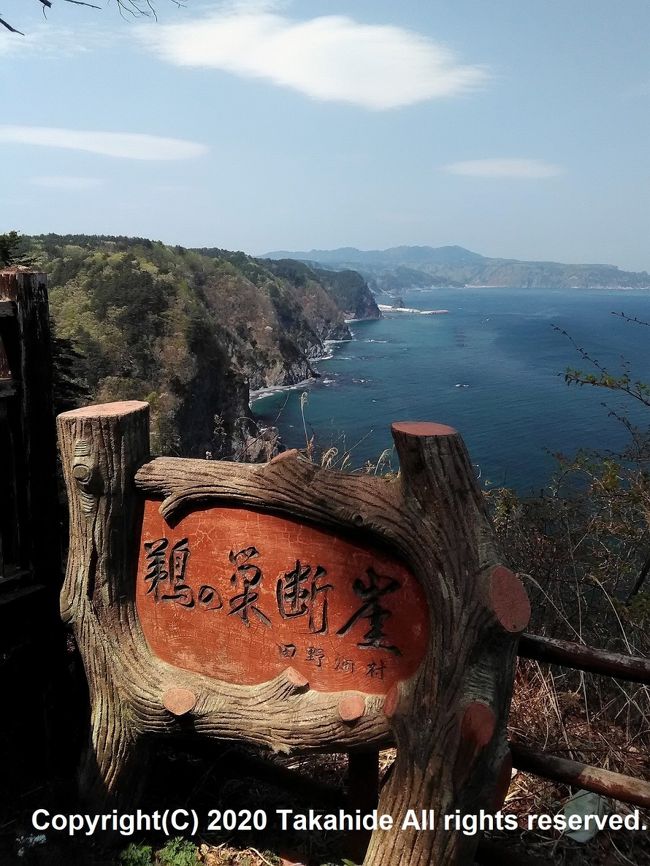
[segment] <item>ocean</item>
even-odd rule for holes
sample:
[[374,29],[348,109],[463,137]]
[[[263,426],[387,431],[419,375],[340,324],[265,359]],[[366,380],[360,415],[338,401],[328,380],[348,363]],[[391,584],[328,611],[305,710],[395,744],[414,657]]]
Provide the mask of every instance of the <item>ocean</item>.
[[[332,357],[317,363],[321,378],[312,384],[264,396],[253,403],[253,411],[261,424],[276,424],[286,447],[305,447],[301,398],[308,438],[313,435],[319,448],[337,447],[340,459],[348,449],[353,467],[361,467],[391,447],[390,422],[404,420],[426,420],[452,425],[462,434],[482,485],[508,485],[524,495],[537,492],[548,484],[556,465],[553,453],[573,454],[581,448],[618,452],[630,441],[627,429],[611,412],[623,414],[636,424],[648,427],[650,410],[629,397],[602,389],[566,385],[563,378],[566,367],[593,370],[559,328],[615,375],[629,362],[632,378],[650,382],[650,328],[623,320],[615,312],[650,322],[650,290],[565,290],[468,288],[405,291],[401,295],[405,306],[419,310],[448,309],[448,314],[386,313],[383,320],[351,323],[354,340],[332,345]],[[398,466],[393,452],[391,465]]]

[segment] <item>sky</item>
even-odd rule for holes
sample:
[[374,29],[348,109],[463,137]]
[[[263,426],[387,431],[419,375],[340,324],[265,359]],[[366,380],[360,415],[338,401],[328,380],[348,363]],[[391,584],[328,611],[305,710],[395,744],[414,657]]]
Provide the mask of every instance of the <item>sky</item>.
[[157,19],[120,15],[114,0],[99,11],[55,0],[44,18],[39,0],[0,0],[0,16],[26,35],[0,32],[0,231],[136,235],[188,246],[212,246],[254,253],[349,246],[375,250],[403,244],[460,245],[489,256],[556,261],[610,263],[632,270],[650,270],[650,4],[645,0],[544,0],[540,4],[518,0],[326,0],[232,0],[228,2],[154,0]]

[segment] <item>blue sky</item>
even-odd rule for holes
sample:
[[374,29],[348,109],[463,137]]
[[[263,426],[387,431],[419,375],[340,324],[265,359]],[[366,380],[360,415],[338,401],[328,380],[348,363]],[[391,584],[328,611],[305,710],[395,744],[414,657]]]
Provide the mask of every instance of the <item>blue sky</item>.
[[156,0],[158,20],[122,20],[113,2],[100,12],[55,0],[45,20],[36,0],[1,0],[0,14],[27,35],[0,34],[0,229],[140,235],[189,246],[217,246],[251,252],[348,246],[380,248],[401,244],[459,244],[486,255],[582,262],[610,262],[633,270],[650,269],[650,6],[646,0],[544,0],[540,4],[518,0],[390,0],[213,3],[191,0],[181,9],[168,0]]

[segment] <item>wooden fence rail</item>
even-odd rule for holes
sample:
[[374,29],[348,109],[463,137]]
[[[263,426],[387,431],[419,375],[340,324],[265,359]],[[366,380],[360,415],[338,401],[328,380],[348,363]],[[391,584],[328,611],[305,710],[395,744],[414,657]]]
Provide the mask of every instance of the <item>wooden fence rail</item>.
[[[616,799],[629,804],[650,808],[650,782],[596,767],[543,752],[538,752],[511,742],[510,746],[514,768],[546,778]],[[550,663],[645,685],[650,684],[650,659],[600,650],[573,642],[524,633],[520,639],[518,649],[519,657]]]
[[575,669],[616,678],[646,685],[650,684],[650,659],[600,650],[582,644],[525,633],[521,636],[517,654],[522,657],[569,667]]
[[513,766],[520,770],[619,800],[640,807],[650,808],[650,783],[636,778],[591,766],[583,763],[536,751],[511,743],[510,746],[513,758]]

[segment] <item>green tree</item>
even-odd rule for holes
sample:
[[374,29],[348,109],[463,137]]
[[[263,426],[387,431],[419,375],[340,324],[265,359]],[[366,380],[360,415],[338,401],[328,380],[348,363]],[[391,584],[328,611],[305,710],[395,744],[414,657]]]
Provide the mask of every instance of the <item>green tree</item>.
[[18,264],[27,264],[27,259],[24,242],[19,233],[14,230],[4,234],[0,234],[0,266],[8,266]]

